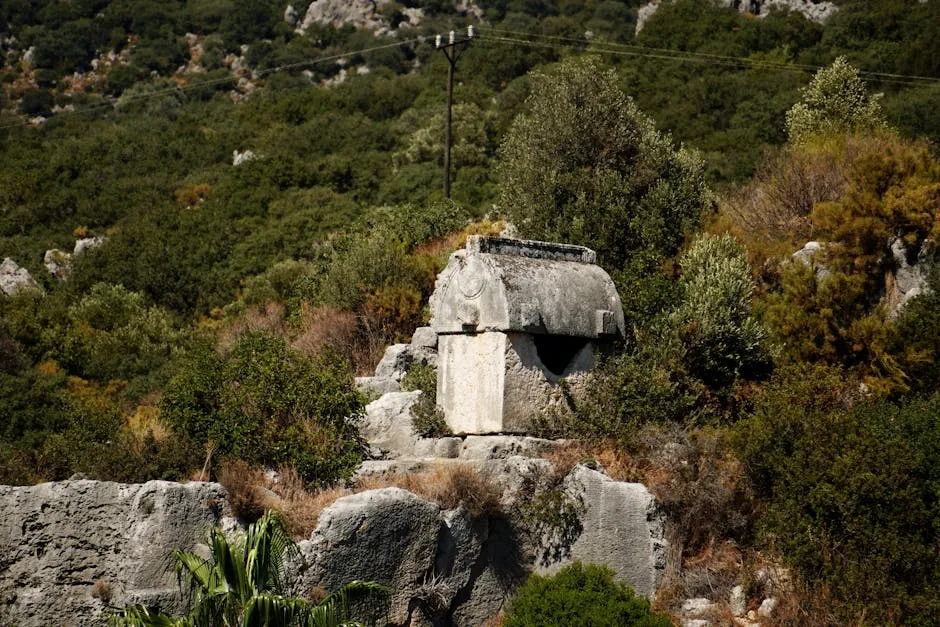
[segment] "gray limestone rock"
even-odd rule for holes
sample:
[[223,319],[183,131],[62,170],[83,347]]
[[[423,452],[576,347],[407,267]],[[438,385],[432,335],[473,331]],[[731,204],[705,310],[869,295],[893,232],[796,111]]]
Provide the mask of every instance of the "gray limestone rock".
[[205,542],[207,529],[220,521],[226,492],[219,484],[194,482],[183,484],[155,480],[144,484],[123,484],[82,480],[49,483],[26,487],[0,486],[0,624],[26,626],[101,624],[105,604],[91,595],[96,581],[108,582],[111,590],[110,604],[118,606],[133,602],[145,602],[166,611],[182,611],[181,598],[174,573],[167,569],[170,553],[175,547],[191,550]]
[[[734,8],[736,6],[741,13],[750,13],[759,17],[766,17],[774,10],[786,10],[800,13],[809,20],[821,24],[825,24],[839,8],[832,2],[821,0],[718,0],[716,4]],[[653,16],[664,0],[650,0],[647,4],[639,8],[637,18],[635,34],[639,34],[647,20]]]
[[466,460],[475,459],[485,460],[490,459],[503,459],[514,456],[535,457],[552,450],[559,444],[555,441],[523,436],[487,436],[469,435],[464,438],[459,457]]
[[388,393],[367,405],[364,419],[360,426],[360,433],[367,442],[381,449],[390,457],[399,457],[413,455],[416,445],[420,439],[413,429],[411,409],[423,393],[416,391]]
[[387,348],[375,371],[375,377],[381,379],[388,379],[400,382],[411,366],[414,360],[412,351],[410,345],[406,344],[395,344]]
[[67,279],[69,273],[72,254],[58,249],[50,249],[45,252],[44,257],[44,265],[48,272],[54,277],[59,280],[63,280]]
[[16,262],[9,258],[5,258],[0,265],[0,291],[9,296],[14,296],[27,289],[38,289],[38,286],[27,270],[19,266]]
[[398,488],[383,488],[341,498],[321,513],[318,525],[310,541],[302,543],[301,548],[310,567],[303,577],[303,588],[321,586],[327,590],[333,590],[353,579],[369,579],[390,587],[392,591],[392,601],[388,619],[395,624],[406,624],[416,608],[413,599],[426,578],[433,575],[441,525],[439,506]]
[[934,240],[925,240],[918,246],[907,246],[902,238],[896,237],[891,240],[890,244],[894,265],[894,283],[888,283],[886,298],[892,317],[898,316],[908,302],[913,298],[929,290],[928,282],[931,269],[934,261],[936,246]]
[[614,570],[618,579],[627,583],[639,594],[652,596],[666,567],[667,543],[664,537],[664,516],[658,508],[653,496],[643,484],[618,482],[596,471],[579,464],[566,479],[569,493],[580,500],[584,508],[580,517],[581,531],[566,556],[540,567],[540,571],[554,573],[573,561],[605,565]]
[[438,341],[437,335],[431,327],[418,327],[412,335],[411,344],[414,347],[437,349]]
[[290,4],[288,4],[284,11],[283,18],[286,23],[293,27],[297,26],[300,20],[299,14],[294,7]]
[[400,383],[396,380],[371,376],[372,377],[355,377],[355,384],[358,390],[368,396],[379,397],[385,394],[401,391]]
[[77,256],[88,250],[99,247],[106,242],[106,238],[102,236],[91,237],[78,239],[75,243],[72,256]]
[[747,601],[743,586],[741,585],[736,585],[731,589],[729,599],[729,608],[732,614],[737,617],[743,617],[747,610]]

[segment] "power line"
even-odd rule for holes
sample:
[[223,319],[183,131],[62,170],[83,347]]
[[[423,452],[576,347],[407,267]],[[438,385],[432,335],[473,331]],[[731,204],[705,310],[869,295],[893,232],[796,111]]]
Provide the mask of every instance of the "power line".
[[[819,71],[824,67],[812,65],[795,63],[786,63],[742,57],[678,50],[612,42],[605,42],[583,38],[575,38],[504,29],[488,28],[480,30],[484,38],[487,33],[495,33],[489,39],[506,43],[518,43],[535,47],[578,48],[588,48],[592,52],[599,52],[623,56],[633,56],[680,61],[714,61],[720,64],[744,67],[752,66],[760,68],[794,71]],[[940,83],[940,78],[936,77],[859,70],[859,74],[879,81],[910,85]],[[553,45],[538,39],[552,40],[559,43]]]

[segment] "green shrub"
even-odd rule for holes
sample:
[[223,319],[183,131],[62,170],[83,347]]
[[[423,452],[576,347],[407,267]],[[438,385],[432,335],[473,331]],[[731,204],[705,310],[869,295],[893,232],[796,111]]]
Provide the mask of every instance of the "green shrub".
[[651,611],[649,601],[636,595],[627,585],[614,581],[614,572],[605,567],[575,562],[550,578],[533,574],[519,590],[516,599],[512,601],[506,615],[504,625],[508,627],[580,626],[589,625],[596,627],[667,627],[672,624],[668,617]]
[[700,235],[693,242],[690,248],[680,259],[682,270],[680,285],[682,296],[681,303],[671,318],[671,324],[677,328],[685,350],[685,359],[690,373],[712,386],[727,385],[737,379],[760,379],[769,371],[771,361],[767,346],[767,332],[760,321],[751,314],[751,301],[756,285],[751,276],[744,248],[730,235],[719,236]]
[[242,459],[252,465],[291,465],[308,483],[329,484],[349,475],[361,459],[361,447],[355,422],[362,412],[362,397],[355,389],[349,369],[343,361],[329,352],[314,359],[306,358],[290,350],[283,339],[252,332],[241,336],[228,353],[221,355],[208,351],[197,355],[188,367],[170,381],[161,405],[163,418],[179,433],[186,435],[199,445],[213,447],[223,459]]
[[625,352],[609,358],[588,375],[584,393],[576,398],[575,411],[569,422],[562,421],[558,436],[608,437],[619,438],[628,437],[642,424],[671,422],[692,423],[707,420],[713,410],[706,402],[707,390],[704,384],[688,374],[685,369],[682,346],[673,330],[661,323],[638,334],[635,345]]
[[402,389],[406,391],[419,390],[423,393],[411,409],[412,423],[415,432],[424,437],[444,437],[453,434],[444,418],[443,412],[437,405],[436,399],[437,383],[437,370],[433,367],[416,363],[406,374],[401,383]]
[[738,426],[737,445],[759,495],[766,502],[757,525],[765,542],[775,547],[814,591],[828,593],[835,613],[847,624],[862,616],[872,624],[937,624],[940,619],[940,557],[936,549],[940,536],[940,421],[940,394],[924,399],[911,399],[901,404],[860,402],[858,388],[840,370],[819,365],[784,368],[756,401],[754,413]]
[[892,350],[906,366],[905,370],[910,377],[909,384],[914,391],[933,392],[940,391],[940,266],[934,266],[928,284],[930,290],[916,297],[906,304],[901,316],[897,323]]
[[815,138],[834,134],[885,130],[887,126],[878,97],[869,96],[864,83],[859,77],[859,70],[848,63],[845,57],[840,56],[829,67],[819,70],[809,85],[802,89],[802,100],[787,112],[787,133],[791,142],[802,143]]

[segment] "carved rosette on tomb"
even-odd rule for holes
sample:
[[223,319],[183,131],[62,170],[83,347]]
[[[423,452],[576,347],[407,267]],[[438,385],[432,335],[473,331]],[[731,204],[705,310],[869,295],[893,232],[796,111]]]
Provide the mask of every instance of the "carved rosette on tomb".
[[439,337],[437,398],[450,428],[457,434],[526,433],[533,418],[555,405],[564,404],[566,388],[576,388],[596,362],[599,353],[625,337],[625,323],[620,300],[610,276],[596,264],[596,252],[582,246],[491,237],[469,236],[465,250],[456,251],[439,277],[431,301],[431,325]]

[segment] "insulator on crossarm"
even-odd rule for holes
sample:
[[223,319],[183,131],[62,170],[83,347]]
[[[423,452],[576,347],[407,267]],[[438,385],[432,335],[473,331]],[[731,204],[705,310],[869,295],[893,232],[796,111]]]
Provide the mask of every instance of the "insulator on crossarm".
[[468,38],[472,39],[474,36],[474,30],[473,25],[468,25],[467,30]]
[[449,44],[453,45],[455,42],[455,30],[454,32],[453,30],[449,32]]
[[440,48],[441,46],[442,40],[441,35],[437,34],[435,38],[435,48]]

